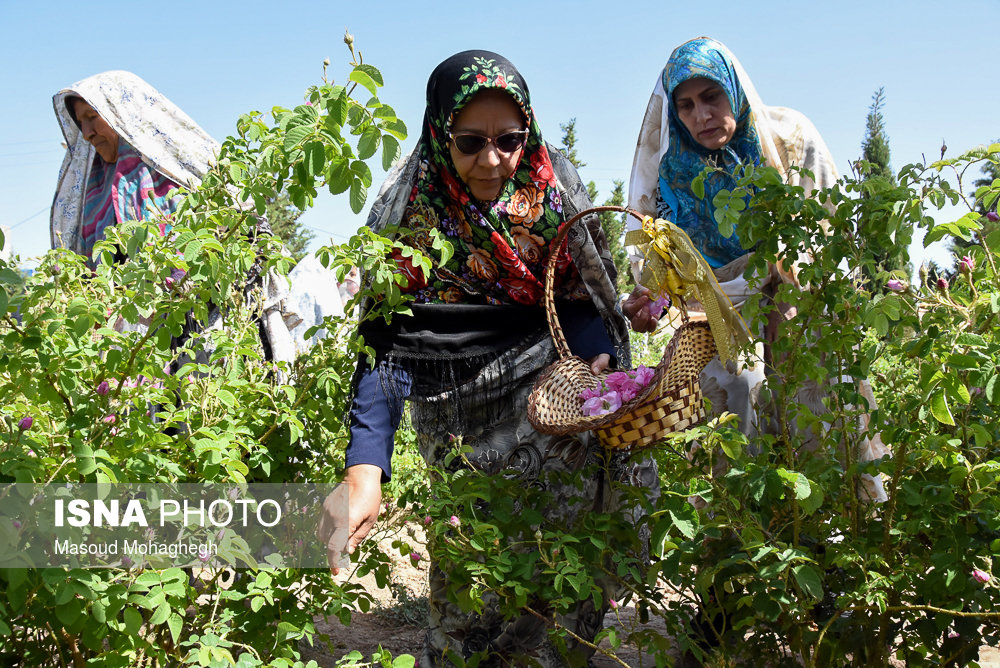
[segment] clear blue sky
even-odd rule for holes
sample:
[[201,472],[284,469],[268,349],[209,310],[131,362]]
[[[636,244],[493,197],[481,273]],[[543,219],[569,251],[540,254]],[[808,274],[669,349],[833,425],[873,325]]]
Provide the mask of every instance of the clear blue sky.
[[[555,144],[561,139],[559,124],[576,117],[582,178],[595,181],[603,198],[615,179],[628,180],[638,129],[652,87],[673,47],[691,37],[707,34],[724,42],[741,60],[766,104],[794,107],[809,116],[825,138],[842,172],[859,156],[866,112],[875,88],[886,87],[885,115],[894,167],[938,156],[943,138],[952,154],[1000,137],[1000,88],[996,82],[996,28],[1000,23],[1000,4],[994,0],[962,2],[654,2],[539,2],[477,3],[448,1],[364,2],[81,2],[0,0],[0,82],[4,93],[0,111],[0,225],[13,228],[9,241],[22,258],[43,253],[49,245],[48,212],[63,151],[50,99],[56,91],[86,76],[113,68],[133,71],[155,86],[219,141],[232,132],[239,113],[298,104],[307,86],[318,81],[323,58],[330,57],[332,76],[343,78],[348,58],[341,35],[349,27],[368,62],[380,68],[387,84],[381,96],[409,125],[411,138],[402,147],[409,151],[418,135],[427,76],[437,63],[459,50],[485,47],[513,60],[527,80],[544,135]],[[301,220],[317,233],[314,245],[346,239],[365,219],[352,214],[345,200],[326,195]],[[372,196],[384,175],[376,170]]]

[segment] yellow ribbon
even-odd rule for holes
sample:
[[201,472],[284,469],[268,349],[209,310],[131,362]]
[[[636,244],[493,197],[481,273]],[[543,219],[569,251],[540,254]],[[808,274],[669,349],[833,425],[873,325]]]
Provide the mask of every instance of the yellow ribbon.
[[684,300],[693,298],[703,305],[722,362],[736,360],[739,348],[752,339],[746,324],[716,280],[714,273],[685,232],[671,222],[646,216],[643,220],[642,228],[628,232],[625,237],[625,244],[639,248],[645,258],[640,282],[663,296]]

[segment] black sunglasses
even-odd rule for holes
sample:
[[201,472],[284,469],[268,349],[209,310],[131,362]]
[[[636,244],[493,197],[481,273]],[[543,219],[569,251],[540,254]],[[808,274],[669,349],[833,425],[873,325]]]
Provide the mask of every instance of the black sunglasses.
[[448,133],[460,153],[467,155],[476,155],[485,148],[488,143],[493,143],[500,152],[508,154],[513,153],[522,148],[526,142],[529,131],[525,130],[510,131],[494,137],[487,137],[479,134],[466,132],[458,133]]

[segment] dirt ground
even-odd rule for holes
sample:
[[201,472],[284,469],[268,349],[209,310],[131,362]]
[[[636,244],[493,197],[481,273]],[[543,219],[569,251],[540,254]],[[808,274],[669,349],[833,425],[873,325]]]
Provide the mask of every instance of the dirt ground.
[[[351,580],[362,583],[377,601],[377,609],[367,614],[353,614],[350,626],[345,626],[334,620],[329,623],[317,618],[317,630],[330,636],[335,651],[329,652],[323,648],[303,646],[303,661],[314,660],[323,668],[334,666],[337,660],[353,650],[360,651],[367,659],[381,646],[395,656],[402,654],[419,655],[423,642],[423,629],[420,622],[426,610],[427,580],[427,563],[424,558],[417,562],[399,557],[395,571],[395,592],[389,588],[379,589],[372,575]],[[647,668],[656,664],[648,657],[643,661],[634,645],[619,648],[616,656],[631,668]],[[609,614],[604,622],[608,625],[634,628],[635,607],[630,605],[619,609],[616,616]],[[980,665],[984,668],[1000,668],[1000,648],[982,647],[980,653]],[[591,664],[596,668],[621,668],[622,664],[598,654]],[[666,633],[665,625],[661,619],[654,617],[646,627]],[[387,554],[394,554],[387,539],[382,546]],[[343,570],[336,580],[346,581],[351,575]],[[892,665],[902,667],[903,663],[894,661]]]

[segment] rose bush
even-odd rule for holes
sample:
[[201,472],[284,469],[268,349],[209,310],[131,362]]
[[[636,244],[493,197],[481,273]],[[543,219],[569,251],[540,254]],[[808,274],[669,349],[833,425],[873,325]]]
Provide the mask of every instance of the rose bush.
[[[383,83],[379,70],[356,57],[353,47],[343,86],[327,79],[307,90],[305,103],[290,109],[275,106],[268,123],[259,112],[243,115],[221,148],[218,163],[199,188],[188,193],[172,219],[172,234],[161,236],[157,222],[131,222],[110,228],[94,255],[105,259],[91,271],[80,256],[61,250],[50,251],[30,277],[6,263],[0,264],[0,339],[4,344],[0,375],[0,476],[4,482],[212,482],[333,480],[338,474],[336,452],[344,446],[343,409],[359,343],[349,335],[354,325],[341,318],[324,323],[335,334],[287,369],[265,360],[258,324],[263,295],[251,277],[273,269],[285,274],[289,262],[275,239],[258,233],[258,216],[277,194],[285,191],[298,208],[310,206],[320,187],[347,194],[355,212],[363,208],[372,176],[367,161],[379,154],[386,168],[397,158],[406,127],[377,96]],[[327,571],[256,570],[228,571],[139,570],[126,558],[114,569],[0,568],[0,664],[29,666],[86,665],[116,666],[173,665],[303,666],[298,643],[322,641],[313,619],[320,614],[348,621],[352,611],[369,609],[372,597],[354,583],[333,584]],[[362,234],[323,257],[342,273],[357,264],[376,277],[365,289],[379,291],[393,307],[402,303],[389,242]],[[188,322],[205,322],[211,307],[221,310],[226,327],[182,335]],[[16,542],[21,521],[2,517],[0,531],[5,540]],[[372,555],[369,569],[388,563],[386,556]],[[413,665],[413,658],[400,657],[395,665]]]

